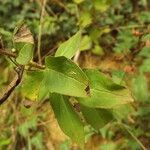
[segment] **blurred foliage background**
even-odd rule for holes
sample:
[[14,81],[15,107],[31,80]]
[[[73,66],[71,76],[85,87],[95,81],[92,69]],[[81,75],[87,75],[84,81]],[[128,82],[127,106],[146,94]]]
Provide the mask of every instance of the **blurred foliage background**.
[[[116,114],[117,119],[129,125],[123,128],[114,123],[109,124],[98,132],[88,126],[85,130],[87,139],[86,150],[132,150],[144,149],[150,149],[150,121],[149,117],[150,113],[150,65],[150,3],[146,0],[73,0],[47,0],[42,23],[40,22],[43,0],[0,0],[0,48],[12,48],[12,37],[13,31],[17,23],[24,20],[32,32],[34,36],[35,43],[38,43],[39,31],[40,26],[42,27],[41,46],[42,58],[49,54],[53,55],[59,44],[66,40],[80,29],[84,27],[80,51],[75,58],[75,61],[81,66],[85,68],[97,68],[112,77],[114,82],[127,84],[131,91],[135,101],[132,105],[134,109],[124,110],[124,114]],[[41,150],[62,150],[79,149],[78,146],[71,142],[60,130],[55,119],[52,111],[49,105],[47,105],[48,101],[41,102],[29,102],[25,100],[20,97],[19,87],[11,96],[8,102],[1,106],[0,111],[1,115],[0,120],[0,150],[19,150],[30,150],[34,149]],[[6,57],[0,56],[0,91],[9,84],[13,75],[13,66],[8,62]],[[34,60],[37,61],[37,45],[35,51]],[[28,103],[32,106],[27,109]]]

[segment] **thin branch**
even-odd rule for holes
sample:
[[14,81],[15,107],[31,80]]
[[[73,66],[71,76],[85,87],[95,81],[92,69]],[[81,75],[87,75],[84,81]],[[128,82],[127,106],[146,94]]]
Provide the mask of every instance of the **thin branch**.
[[8,85],[8,87],[2,96],[1,98],[0,96],[0,105],[2,105],[8,98],[17,86],[18,86],[21,81],[24,69],[24,66],[18,66],[15,70],[17,74],[16,75],[12,82]]
[[17,55],[9,50],[5,49],[6,50],[0,49],[0,54],[3,55],[9,56],[15,58],[17,57]]
[[46,54],[42,56],[42,61],[43,61],[45,57],[53,53],[58,47],[59,46],[56,46],[54,47],[47,52],[49,53],[46,53]]
[[45,66],[43,65],[37,64],[39,63],[33,62],[31,61],[29,64],[30,67],[34,67],[40,69],[45,69]]
[[64,3],[63,3],[59,0],[52,0],[59,5],[61,7],[68,13],[69,13],[69,11],[67,7],[66,7]]
[[[17,57],[17,54],[10,51],[11,50],[8,50],[4,49],[6,50],[0,49],[0,54],[3,55],[15,58]],[[45,66],[39,64],[35,62],[30,62],[28,65],[28,66],[33,67],[40,69],[45,69]]]
[[0,45],[2,49],[4,49],[4,45],[1,35],[0,37]]
[[118,29],[127,29],[138,28],[142,28],[146,26],[144,25],[128,25],[126,26],[120,26],[115,28]]
[[78,50],[75,55],[73,59],[74,62],[77,63],[78,63],[78,60],[80,55],[80,51]]
[[122,123],[117,123],[126,130],[132,137],[140,146],[143,150],[147,150],[147,149],[142,143],[130,130],[127,125],[126,125]]
[[40,21],[39,28],[38,41],[38,45],[37,50],[38,56],[39,64],[42,64],[41,53],[41,49],[40,51],[41,47],[41,39],[42,33],[43,19],[44,13],[47,0],[43,0],[42,8],[41,12]]

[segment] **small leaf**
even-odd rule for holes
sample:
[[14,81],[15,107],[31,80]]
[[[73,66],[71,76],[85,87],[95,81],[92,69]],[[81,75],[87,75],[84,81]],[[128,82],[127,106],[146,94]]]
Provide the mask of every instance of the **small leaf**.
[[104,54],[104,50],[103,49],[100,45],[96,44],[92,50],[92,53],[98,55],[103,55]]
[[33,56],[34,46],[34,40],[32,34],[25,24],[23,23],[20,24],[20,25],[16,27],[14,31],[13,42],[14,46],[16,49],[18,53],[18,58],[17,56],[16,60],[19,64],[24,65],[28,64],[30,60],[31,60]]
[[94,5],[95,9],[101,11],[102,12],[106,11],[109,7],[111,3],[111,1],[109,0],[94,0]]
[[34,44],[34,40],[32,34],[25,24],[23,23],[20,24],[20,25],[15,28],[14,33],[13,40],[14,44],[21,43],[27,43]]
[[150,47],[146,46],[142,48],[138,55],[143,57],[150,58]]
[[91,38],[89,36],[85,35],[85,37],[84,35],[81,41],[80,51],[82,51],[87,50],[91,48],[92,44]]
[[130,52],[130,49],[134,47],[138,42],[139,38],[138,40],[138,37],[134,36],[131,31],[132,30],[123,29],[125,30],[120,30],[118,34],[116,43],[115,44],[114,50],[116,53],[129,52]]
[[86,0],[72,0],[76,3],[79,4],[83,2],[84,1]]
[[11,138],[7,138],[9,139],[0,139],[0,147],[6,146],[10,144],[12,142]]
[[84,27],[88,27],[92,22],[92,17],[90,12],[88,11],[85,11],[81,12],[79,19],[79,22],[80,26],[84,28]]
[[150,40],[150,33],[147,34],[142,37],[142,41],[144,41],[145,42]]
[[140,75],[133,79],[132,84],[133,88],[133,92],[137,100],[141,101],[142,102],[149,100],[150,95],[148,89],[148,82],[146,78],[142,73],[141,75]]
[[150,58],[148,58],[144,60],[142,65],[140,67],[140,72],[149,73],[150,73]]
[[67,135],[74,141],[82,147],[83,147],[84,141],[84,128],[82,123],[78,116],[75,112],[72,106],[69,101],[68,97],[60,95],[60,94],[51,93],[50,96],[50,102],[56,117],[59,125],[63,132]]
[[133,107],[129,104],[124,104],[126,105],[122,105],[112,109],[111,111],[115,119],[116,118],[118,120],[125,119],[126,118],[127,119],[130,114],[134,112],[134,111]]
[[149,23],[150,21],[150,12],[148,11],[141,11],[139,18],[139,21],[142,23]]
[[[27,72],[27,73],[24,78],[24,80],[22,86],[22,90],[23,96],[27,98],[28,99],[33,100],[37,100],[39,96],[40,93],[42,95],[42,93],[43,92],[43,93],[46,92],[46,88],[45,91],[40,91],[42,87],[41,84],[42,86],[42,82],[44,78],[44,72],[42,71],[35,71],[33,72]],[[40,97],[44,98],[42,96]]]
[[125,82],[123,80],[125,76],[125,72],[121,70],[116,70],[112,72],[112,78],[113,82],[115,82],[117,84],[121,85],[125,85]]
[[98,109],[87,107],[83,105],[80,105],[82,113],[84,117],[88,124],[89,123],[91,125],[97,130],[103,127],[113,119],[113,115],[111,114],[109,110],[103,109]]
[[96,70],[86,70],[85,72],[88,77],[90,81],[90,96],[86,98],[77,98],[78,101],[82,104],[89,107],[100,108],[111,108],[115,107],[119,105],[125,104],[131,102],[133,102],[133,100],[128,89],[127,89],[123,86],[116,84],[110,79],[108,78],[103,74]]
[[30,61],[31,59],[32,61],[33,55],[33,45],[29,43],[30,44],[25,44],[21,50],[20,50],[17,58],[16,59],[16,60],[19,64],[24,65],[28,64]]
[[55,54],[56,57],[60,56],[64,56],[68,58],[72,58],[79,49],[81,37],[81,31],[78,32],[68,40],[60,45]]
[[118,148],[116,143],[114,142],[106,142],[108,143],[104,143],[100,145],[100,150],[116,150]]
[[20,135],[26,138],[29,134],[29,131],[30,129],[35,130],[37,126],[37,119],[34,115],[34,117],[32,117],[25,122],[21,124],[18,128],[18,131]]
[[33,136],[35,137],[32,137],[31,141],[32,145],[33,145],[39,150],[43,150],[44,149],[43,142],[43,138],[44,140],[42,132],[38,132]]
[[62,56],[63,57],[52,57],[50,56],[46,58],[46,62],[45,63],[47,68],[45,74],[45,81],[44,81],[49,91],[49,92],[53,92],[62,94],[67,95],[81,97],[85,97],[87,96],[86,89],[88,85],[88,80],[86,76],[82,70],[75,64],[70,60]]

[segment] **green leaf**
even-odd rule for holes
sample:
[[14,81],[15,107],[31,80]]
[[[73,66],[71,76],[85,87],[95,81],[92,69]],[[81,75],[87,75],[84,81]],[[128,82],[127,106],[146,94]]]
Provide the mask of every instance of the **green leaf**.
[[42,94],[43,92],[43,95],[47,95],[44,93],[47,93],[47,89],[45,88],[44,87],[43,83],[44,75],[44,71],[33,71],[31,72],[27,72],[27,73],[24,78],[24,80],[22,86],[22,92],[23,96],[27,98],[27,99],[34,100],[40,99],[41,100],[44,96],[42,96]]
[[125,72],[121,70],[116,70],[112,72],[112,78],[113,82],[115,82],[117,84],[121,85],[125,85],[125,82],[123,80],[125,76]]
[[46,58],[45,63],[47,68],[45,74],[45,81],[44,81],[48,88],[49,92],[53,92],[66,95],[81,97],[85,97],[87,96],[86,89],[88,85],[88,80],[84,72],[74,63],[70,60],[62,56],[63,57],[52,57],[50,56]]
[[22,92],[24,97],[31,100],[43,100],[47,96],[49,92],[54,92],[66,95],[81,97],[87,97],[86,88],[88,85],[88,80],[84,72],[75,64],[70,60],[64,57],[52,57],[50,56],[46,58],[46,63],[47,69],[43,71],[31,71],[26,73],[24,79],[22,86]]
[[103,55],[104,54],[104,50],[103,49],[100,45],[96,44],[92,50],[92,53],[98,55]]
[[141,106],[142,107],[138,108],[137,114],[139,115],[137,116],[143,117],[147,115],[148,117],[150,113],[150,111],[149,107]]
[[110,79],[108,78],[103,74],[96,70],[86,70],[85,72],[88,77],[90,81],[90,96],[86,98],[77,98],[78,101],[82,104],[89,107],[100,108],[111,108],[115,107],[119,105],[125,104],[131,102],[133,102],[133,100],[128,89],[127,89],[123,86],[116,84]]
[[23,48],[19,51],[18,57],[16,59],[17,62],[22,65],[26,65],[27,64],[32,60],[33,56],[33,44],[27,43],[28,44],[24,44]]
[[150,33],[147,34],[142,37],[142,41],[144,41],[145,42],[150,40]]
[[83,36],[83,37],[81,41],[80,51],[82,51],[87,50],[91,48],[92,44],[91,38],[87,35]]
[[72,58],[79,49],[81,37],[81,31],[78,32],[68,40],[60,45],[55,54],[56,57],[60,56],[64,56],[68,58]]
[[150,47],[146,46],[142,48],[138,55],[143,57],[150,58]]
[[76,3],[79,4],[83,2],[84,1],[86,0],[72,0]]
[[118,148],[116,143],[114,142],[108,142],[100,145],[100,150],[117,150],[117,148]]
[[143,72],[150,73],[150,58],[146,58],[148,59],[145,59],[143,63],[140,67],[140,72]]
[[60,94],[51,93],[50,96],[50,102],[56,117],[59,125],[63,132],[67,135],[74,141],[82,147],[83,147],[84,141],[84,128],[82,123],[78,116],[75,112],[72,106],[69,101],[68,97],[60,95]]
[[67,140],[63,142],[59,145],[59,150],[70,150],[71,145],[70,147],[71,144],[71,140]]
[[97,130],[103,127],[108,123],[111,121],[112,121],[113,117],[109,110],[103,109],[98,109],[87,107],[83,105],[80,105],[82,113],[84,117],[87,122],[88,123],[92,126]]
[[32,145],[33,145],[39,150],[43,150],[44,149],[43,142],[43,136],[42,132],[37,132],[31,140]]
[[142,73],[141,75],[140,75],[135,78],[134,78],[132,82],[133,92],[137,100],[142,101],[142,102],[145,101],[149,100],[150,95],[148,89],[148,82],[146,78]]
[[94,5],[95,9],[102,12],[106,11],[109,7],[111,3],[111,0],[94,0]]
[[141,11],[139,18],[139,21],[142,23],[150,23],[150,12],[148,11]]
[[79,19],[79,22],[80,26],[84,28],[84,27],[88,27],[92,22],[92,17],[90,12],[88,11],[85,11],[81,12]]
[[133,107],[129,104],[124,104],[126,105],[122,105],[112,109],[111,111],[115,119],[116,118],[118,120],[125,119],[126,118],[127,119],[130,114],[134,112],[134,111]]
[[130,49],[134,47],[138,42],[138,37],[134,36],[131,31],[132,30],[123,29],[125,30],[120,30],[118,36],[117,35],[117,40],[115,44],[114,50],[116,53],[129,52],[130,52]]
[[18,53],[18,58],[17,56],[16,60],[19,64],[24,65],[28,64],[30,60],[31,60],[33,56],[34,44],[34,40],[32,34],[25,24],[22,22],[15,28],[14,32],[13,39],[14,48],[15,47]]
[[12,142],[11,138],[7,138],[9,139],[0,139],[0,148],[4,146],[8,145]]
[[26,137],[29,135],[29,131],[30,129],[35,130],[37,126],[37,119],[34,115],[34,117],[29,118],[31,119],[26,120],[26,122],[25,122],[20,125],[19,124],[18,131],[19,132],[21,136]]

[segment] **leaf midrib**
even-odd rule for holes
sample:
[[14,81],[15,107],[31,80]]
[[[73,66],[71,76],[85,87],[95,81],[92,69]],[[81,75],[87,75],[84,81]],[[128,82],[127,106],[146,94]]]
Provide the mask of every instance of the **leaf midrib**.
[[[61,98],[64,100],[62,100],[66,111],[69,118],[70,118],[70,123],[71,121],[70,125],[71,123],[71,128],[74,129],[74,125],[72,119],[73,121],[72,116],[72,115],[69,115],[73,112],[69,113],[68,109],[70,108],[67,109],[66,103],[63,97]],[[74,130],[70,132],[72,132],[74,134],[72,135],[76,137],[76,130],[74,133]],[[73,117],[77,117],[75,116],[73,114]],[[67,105],[70,106],[69,104]],[[69,103],[69,101],[67,102]],[[75,119],[76,121],[76,118]]]
[[89,86],[84,83],[79,81],[72,77],[68,76],[67,75],[62,73],[62,72],[57,71],[53,69],[48,68],[48,71],[52,70],[53,71],[59,74],[60,74],[66,78],[68,78],[75,81],[84,86],[85,86],[85,89],[87,86]]
[[103,90],[91,88],[92,89],[89,89],[94,91],[107,93],[117,96],[121,97],[125,97],[127,95],[125,94],[126,95],[121,95],[110,91],[104,88],[104,90],[102,89]]

